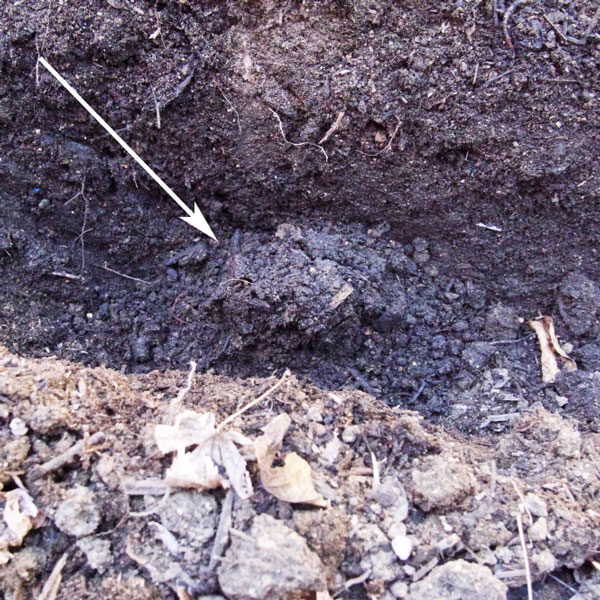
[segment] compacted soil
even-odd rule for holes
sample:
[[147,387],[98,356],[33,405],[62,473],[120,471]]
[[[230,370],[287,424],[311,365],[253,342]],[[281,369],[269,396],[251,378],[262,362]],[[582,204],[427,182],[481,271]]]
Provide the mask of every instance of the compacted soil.
[[[1,479],[7,493],[24,487],[45,517],[12,551],[0,584],[8,598],[35,597],[67,551],[55,597],[197,597],[216,593],[228,598],[295,597],[402,598],[527,598],[527,571],[540,598],[593,598],[600,506],[597,451],[600,422],[600,9],[594,0],[475,1],[251,1],[11,0],[0,5],[0,344],[5,348],[0,370]],[[281,452],[295,451],[308,461],[327,509],[287,503],[270,495],[251,468],[256,494],[245,500],[217,491],[175,491],[155,512],[151,496],[132,497],[124,480],[162,477],[170,460],[160,458],[152,434],[152,424],[169,422],[168,404],[184,386],[192,360],[197,370],[181,406],[225,418],[290,370],[279,390],[234,422],[252,440],[276,413],[287,412],[293,421]],[[183,212],[37,62],[44,56],[190,206],[197,203],[218,238],[214,242],[179,219]],[[560,342],[578,368],[544,384],[538,342],[528,322],[542,315],[551,316]],[[62,526],[65,501],[98,516],[79,529]],[[255,540],[292,540],[280,564]],[[39,467],[81,441],[80,453],[41,475]],[[252,576],[263,568],[262,578],[282,585],[251,588]],[[168,512],[184,515],[190,525],[180,529]],[[453,590],[447,581],[465,581],[466,590]]]

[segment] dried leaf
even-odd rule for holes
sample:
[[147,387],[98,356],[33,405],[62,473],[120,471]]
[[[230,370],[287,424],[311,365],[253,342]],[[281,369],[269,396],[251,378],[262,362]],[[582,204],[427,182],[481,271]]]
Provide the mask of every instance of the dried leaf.
[[535,332],[538,338],[541,354],[542,379],[544,383],[553,383],[560,372],[556,356],[558,355],[566,371],[575,371],[577,368],[576,363],[564,351],[560,345],[556,336],[552,318],[548,316],[544,316],[539,320],[530,320],[529,324]]
[[[252,441],[239,432],[234,430],[223,432],[215,427],[215,416],[211,413],[197,413],[188,409],[176,417],[174,425],[156,425],[154,430],[156,443],[161,452],[166,453],[176,451],[176,455],[171,466],[166,473],[165,483],[169,486],[199,489],[212,489],[220,486],[226,488],[231,485],[241,499],[249,498],[253,492],[251,481],[246,469],[246,461],[235,445],[251,445]],[[227,478],[221,472],[219,466],[225,471]],[[192,451],[186,450],[191,446],[196,446]]]
[[4,494],[5,504],[3,515],[4,520],[7,526],[7,530],[0,539],[0,550],[6,549],[10,546],[20,546],[25,536],[36,524],[36,520],[39,516],[39,512],[30,495],[25,491],[21,489],[15,489]]
[[249,498],[253,494],[253,489],[249,474],[246,469],[246,461],[242,456],[234,444],[232,440],[227,438],[227,434],[221,434],[215,443],[213,453],[216,451],[220,454],[220,463],[224,466],[226,473],[231,485],[241,499]]
[[283,438],[290,424],[290,418],[286,413],[276,417],[262,429],[265,434],[255,439],[254,446],[262,483],[268,491],[279,499],[292,503],[301,503],[310,504],[321,507],[327,507],[327,502],[316,491],[313,484],[310,465],[296,453],[290,453],[285,457],[283,466],[279,467],[272,466],[276,453],[280,450]]
[[216,434],[215,421],[215,416],[211,413],[199,413],[188,410],[183,412],[176,417],[174,425],[156,425],[154,430],[155,440],[160,451],[164,454],[194,445],[200,445],[205,443]]
[[191,488],[200,490],[213,489],[221,486],[228,487],[228,482],[220,475],[217,467],[213,461],[209,456],[199,456],[197,449],[188,453],[177,454],[174,458],[172,464],[166,472],[165,481],[169,487]]

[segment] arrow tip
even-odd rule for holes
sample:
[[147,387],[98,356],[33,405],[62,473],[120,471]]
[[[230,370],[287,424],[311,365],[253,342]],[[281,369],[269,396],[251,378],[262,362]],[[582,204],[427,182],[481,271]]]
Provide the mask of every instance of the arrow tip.
[[180,218],[211,238],[217,241],[217,239],[208,223],[196,204],[194,202],[194,210],[193,214]]

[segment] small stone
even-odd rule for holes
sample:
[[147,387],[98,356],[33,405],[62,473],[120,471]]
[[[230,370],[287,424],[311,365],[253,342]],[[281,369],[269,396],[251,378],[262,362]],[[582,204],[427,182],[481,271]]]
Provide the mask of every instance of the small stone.
[[319,557],[310,549],[303,538],[283,523],[266,514],[261,514],[254,518],[248,535],[248,539],[232,535],[232,542],[218,570],[218,580],[222,591],[229,600],[261,600],[267,598],[281,598],[313,591],[321,591],[326,589],[324,568]]
[[110,549],[110,540],[96,537],[85,537],[78,540],[77,545],[85,555],[88,563],[91,568],[98,571],[99,573],[103,573],[112,564],[113,558]]
[[555,450],[558,455],[567,458],[579,458],[581,446],[581,434],[570,424],[565,423],[563,427],[561,427],[554,445]]
[[557,566],[557,562],[556,559],[549,549],[543,551],[532,555],[531,560],[537,574],[540,575],[550,573],[556,570]]
[[543,499],[536,495],[532,493],[527,493],[524,499],[524,504],[526,508],[533,516],[538,517],[547,517],[548,515],[547,507],[546,503]]
[[0,435],[0,484],[10,481],[11,477],[7,472],[14,471],[19,471],[22,463],[26,458],[30,450],[31,446],[28,437],[24,436],[17,437],[10,439],[7,433],[6,437]]
[[427,250],[428,246],[428,242],[424,238],[418,237],[412,241],[412,244],[416,252],[423,252]]
[[404,581],[398,580],[391,585],[389,589],[390,593],[396,598],[401,599],[406,598],[408,591],[408,585]]
[[397,562],[397,558],[394,552],[384,549],[380,549],[370,553],[361,561],[360,566],[363,571],[371,571],[370,580],[377,580],[385,582],[397,579],[400,574],[400,568]]
[[531,541],[541,541],[547,538],[548,534],[548,529],[547,520],[545,517],[541,517],[531,525],[528,529],[528,535]]
[[95,467],[97,473],[100,478],[108,488],[114,490],[118,488],[120,483],[120,479],[119,474],[116,469],[116,463],[115,458],[107,454],[103,454],[98,461]]
[[357,529],[355,533],[355,538],[361,542],[361,549],[362,553],[366,553],[375,548],[382,546],[386,546],[389,542],[387,537],[381,529],[376,524],[368,523]]
[[437,549],[441,552],[451,549],[458,545],[461,541],[460,535],[453,533],[437,543]]
[[403,566],[403,570],[407,577],[411,578],[415,575],[416,571],[416,568],[411,565],[407,564]]
[[396,555],[400,560],[404,561],[408,560],[412,552],[413,546],[412,540],[408,536],[402,535],[398,535],[392,540],[391,544],[394,551]]
[[12,419],[9,426],[12,434],[16,437],[21,437],[27,434],[28,428],[25,422],[20,418],[17,417]]
[[514,555],[511,549],[505,546],[503,546],[495,549],[495,555],[499,561],[505,564],[510,563],[514,556]]
[[92,534],[96,530],[100,523],[101,517],[92,492],[88,488],[80,487],[69,491],[65,500],[59,505],[54,518],[56,526],[62,531],[70,535],[77,537],[81,537]]
[[411,585],[408,596],[409,600],[431,600],[435,599],[456,600],[506,600],[508,591],[507,586],[495,577],[489,568],[473,563],[469,563],[461,559],[448,562],[433,569],[430,574],[423,579]]
[[423,265],[427,263],[430,259],[430,255],[428,251],[426,249],[425,251],[419,252],[414,252],[412,258],[414,262],[418,265]]
[[354,443],[360,433],[360,426],[356,425],[350,425],[352,426],[345,427],[342,433],[341,437],[343,442],[350,444]]
[[554,398],[559,408],[561,408],[567,405],[569,401],[567,397],[558,395]]

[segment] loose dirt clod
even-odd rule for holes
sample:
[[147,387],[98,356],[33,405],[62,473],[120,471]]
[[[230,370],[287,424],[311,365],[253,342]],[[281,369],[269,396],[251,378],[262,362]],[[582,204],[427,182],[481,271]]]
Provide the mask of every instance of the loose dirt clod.
[[235,537],[218,570],[220,584],[226,596],[232,600],[262,600],[266,598],[281,598],[288,594],[311,591],[323,591],[325,587],[324,569],[319,557],[309,549],[302,537],[279,521],[268,515],[260,515],[254,518],[247,538]]
[[484,598],[491,600],[506,600],[508,587],[493,576],[489,568],[460,560],[456,560],[437,567],[423,580],[412,585],[407,596],[408,600],[431,600],[435,598],[447,600],[480,600]]

